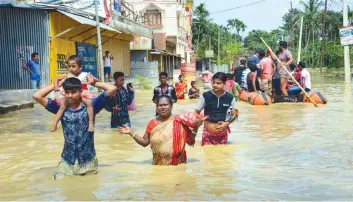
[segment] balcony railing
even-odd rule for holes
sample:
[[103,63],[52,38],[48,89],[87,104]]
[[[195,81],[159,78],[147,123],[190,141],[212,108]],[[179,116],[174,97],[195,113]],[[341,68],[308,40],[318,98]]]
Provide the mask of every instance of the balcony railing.
[[131,20],[144,25],[147,21],[148,23],[148,18],[147,20],[144,16],[140,15],[134,11],[134,6],[129,3],[123,0],[121,2],[121,15]]

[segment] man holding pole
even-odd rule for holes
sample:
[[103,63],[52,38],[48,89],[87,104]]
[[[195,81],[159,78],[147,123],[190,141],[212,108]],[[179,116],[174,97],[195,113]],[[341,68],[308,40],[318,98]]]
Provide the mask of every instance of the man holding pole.
[[318,105],[316,103],[308,94],[300,85],[290,73],[287,69],[286,67],[278,58],[273,52],[270,46],[268,46],[266,42],[260,37],[260,38],[265,45],[271,53],[273,56],[278,62],[281,66],[293,80],[299,87],[305,95],[309,98],[310,102],[314,104],[314,106],[318,107]]

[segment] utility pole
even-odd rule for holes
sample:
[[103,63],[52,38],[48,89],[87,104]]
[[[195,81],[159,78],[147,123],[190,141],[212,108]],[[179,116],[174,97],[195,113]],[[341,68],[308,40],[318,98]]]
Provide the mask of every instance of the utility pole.
[[218,36],[218,58],[217,56],[218,70],[216,71],[220,71],[220,35],[221,27],[219,27]]
[[[349,50],[349,46],[347,45],[348,46],[344,46],[344,60],[345,78],[345,82],[346,84],[350,84],[351,82],[350,63]],[[348,26],[349,22],[348,21],[348,7],[347,0],[343,0],[343,25],[344,27]]]
[[[294,48],[294,35],[293,26],[291,29],[290,39],[291,43],[291,47]],[[294,24],[293,21],[293,12],[292,1],[290,1],[291,13],[291,24],[293,25]]]
[[97,36],[98,54],[98,59],[99,63],[98,63],[101,70],[100,69],[101,77],[101,81],[104,82],[104,69],[103,64],[102,49],[101,40],[100,25],[98,11],[98,6],[99,0],[94,0],[95,4],[95,14],[96,22],[97,32]]
[[[211,36],[209,36],[209,50],[211,50]],[[212,66],[211,62],[211,58],[209,58],[209,70],[211,70]]]
[[322,33],[322,37],[321,54],[321,60],[320,73],[322,73],[322,68],[324,64],[324,60],[325,44],[325,26],[326,22],[327,8],[327,4],[328,0],[325,0],[325,6],[323,18]]
[[303,15],[301,18],[300,36],[299,37],[298,52],[298,61],[296,62],[300,62],[301,56],[301,51],[302,39],[303,25]]

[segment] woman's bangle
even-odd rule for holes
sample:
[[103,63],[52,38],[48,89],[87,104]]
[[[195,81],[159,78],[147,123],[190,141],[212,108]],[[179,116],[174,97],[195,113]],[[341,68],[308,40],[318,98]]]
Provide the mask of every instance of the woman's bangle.
[[136,135],[136,132],[132,135],[130,133],[130,135],[133,139]]

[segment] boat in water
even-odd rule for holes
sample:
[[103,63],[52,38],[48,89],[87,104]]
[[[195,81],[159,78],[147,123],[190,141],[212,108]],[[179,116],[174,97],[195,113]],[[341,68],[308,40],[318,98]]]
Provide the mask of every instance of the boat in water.
[[255,105],[269,105],[277,103],[283,103],[287,102],[298,103],[300,102],[305,103],[312,103],[310,99],[310,98],[317,104],[327,104],[328,101],[326,96],[322,93],[318,91],[313,91],[307,92],[308,96],[304,95],[292,96],[275,96],[271,97],[265,93],[253,92],[241,91],[243,92],[238,95],[240,99],[241,100],[247,102],[250,104]]

